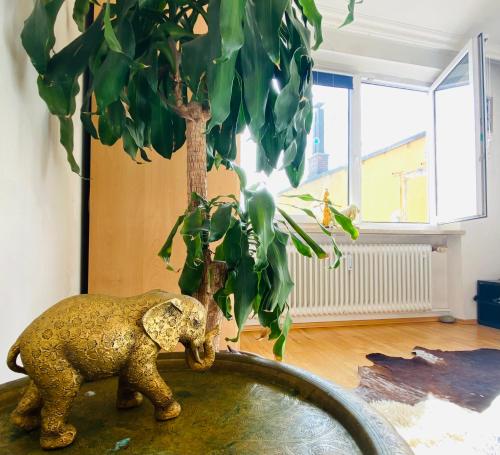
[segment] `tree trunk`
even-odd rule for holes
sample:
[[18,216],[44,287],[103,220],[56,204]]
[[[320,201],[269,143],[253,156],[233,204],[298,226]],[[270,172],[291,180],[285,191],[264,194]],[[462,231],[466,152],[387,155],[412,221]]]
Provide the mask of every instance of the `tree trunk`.
[[207,199],[207,180],[206,133],[206,123],[207,119],[200,105],[192,105],[192,118],[186,120],[187,159],[187,190],[188,202],[192,206],[196,206],[196,201],[192,199],[192,193],[194,192]]
[[[208,115],[199,104],[191,103],[189,107],[190,115],[186,122],[187,158],[187,189],[188,203],[192,208],[198,204],[191,194],[196,193],[205,199],[208,199],[207,182],[208,178],[207,165],[206,123],[208,119]],[[207,308],[207,323],[206,332],[210,331],[216,327],[220,327],[222,319],[222,313],[213,298],[213,294],[224,285],[226,274],[226,268],[225,263],[213,262],[211,253],[208,247],[204,249],[204,267],[201,284],[194,296]],[[219,351],[219,337],[215,337],[214,342],[214,350]]]

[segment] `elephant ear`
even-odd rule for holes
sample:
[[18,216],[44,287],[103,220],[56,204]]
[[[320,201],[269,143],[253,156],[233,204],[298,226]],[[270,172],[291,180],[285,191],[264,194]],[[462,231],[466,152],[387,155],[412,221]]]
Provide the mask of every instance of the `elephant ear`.
[[142,323],[145,331],[150,337],[154,341],[165,351],[172,351],[176,346],[179,339],[179,329],[184,311],[184,304],[180,299],[174,298],[167,301],[156,304],[145,313],[142,319]]

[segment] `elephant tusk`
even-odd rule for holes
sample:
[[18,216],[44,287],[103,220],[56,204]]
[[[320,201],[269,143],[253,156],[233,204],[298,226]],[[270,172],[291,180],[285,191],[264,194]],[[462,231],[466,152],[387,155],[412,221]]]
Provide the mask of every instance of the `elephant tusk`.
[[199,351],[197,347],[194,347],[192,350],[194,358],[198,364],[203,364],[202,360],[201,359]]

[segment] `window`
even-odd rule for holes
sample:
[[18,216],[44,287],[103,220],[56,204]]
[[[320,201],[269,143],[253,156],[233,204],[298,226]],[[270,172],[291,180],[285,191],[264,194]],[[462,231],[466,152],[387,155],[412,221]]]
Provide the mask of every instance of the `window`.
[[400,222],[427,223],[429,219],[428,196],[428,178],[426,153],[428,117],[429,109],[429,97],[427,92],[374,84],[365,82],[361,84],[361,200],[362,220],[368,222]]
[[[350,94],[352,87],[352,77],[314,72],[313,99],[313,124],[309,137],[305,157],[305,171],[303,180],[299,188],[292,188],[284,171],[278,170],[268,176],[263,172],[256,172],[256,146],[247,132],[242,135],[241,144],[243,151],[241,155],[241,164],[247,175],[248,184],[265,183],[268,189],[279,199],[282,195],[305,193],[310,193],[319,199],[323,197],[324,192],[327,188],[332,201],[339,206],[344,207],[349,203],[348,185],[349,174],[348,170],[349,154],[349,130]],[[310,207],[310,204],[293,199],[293,205]],[[287,207],[287,211],[292,214],[301,214],[301,211],[292,207]],[[289,199],[282,198],[281,203],[290,203]]]
[[432,87],[434,110],[435,158],[436,188],[436,208],[438,221],[443,223],[486,216],[485,165],[486,146],[485,115],[484,76],[483,36],[481,35],[467,46],[437,80]]
[[[291,188],[284,171],[276,171],[270,176],[256,172],[256,147],[247,133],[242,136],[241,166],[246,170],[249,184],[263,182],[281,203],[290,203],[289,199],[279,198],[284,195],[308,193],[321,200],[327,189],[333,203],[343,208],[353,203],[361,209],[360,221],[367,223],[446,223],[486,216],[485,189],[486,123],[483,39],[481,34],[463,50],[431,87],[409,87],[386,82],[319,72],[314,72],[313,101],[313,124],[306,151],[305,175],[298,189]],[[302,211],[288,207],[289,212],[300,217]],[[293,200],[293,204],[311,207],[310,203]]]

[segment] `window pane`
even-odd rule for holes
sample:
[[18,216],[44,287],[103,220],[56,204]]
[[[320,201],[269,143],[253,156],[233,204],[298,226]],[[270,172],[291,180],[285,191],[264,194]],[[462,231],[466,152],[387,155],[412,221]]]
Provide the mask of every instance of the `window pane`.
[[[303,181],[297,190],[291,187],[284,170],[277,170],[271,176],[267,176],[262,172],[256,172],[256,145],[251,139],[249,133],[243,133],[241,140],[241,164],[247,174],[248,184],[264,183],[280,202],[311,208],[311,204],[285,198],[280,198],[280,195],[309,193],[321,200],[327,188],[331,198],[334,204],[344,207],[348,204],[348,164],[349,142],[349,89],[314,85],[313,90],[313,101],[314,105],[313,124],[307,143],[305,171]],[[299,210],[286,206],[288,212],[294,214],[304,214]]]
[[453,220],[475,216],[481,213],[482,207],[478,207],[478,195],[477,174],[478,164],[476,156],[476,130],[474,96],[474,88],[469,76],[470,64],[468,55],[466,55],[435,90],[436,171],[437,177],[437,206],[439,219],[445,221]]
[[363,83],[361,90],[362,147],[362,195],[361,208],[363,222],[394,222],[425,223],[429,222],[428,195],[428,180],[426,150],[429,104],[427,92]]

